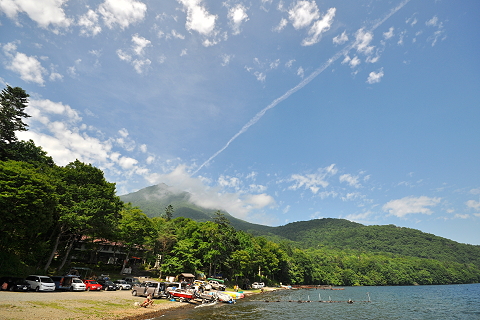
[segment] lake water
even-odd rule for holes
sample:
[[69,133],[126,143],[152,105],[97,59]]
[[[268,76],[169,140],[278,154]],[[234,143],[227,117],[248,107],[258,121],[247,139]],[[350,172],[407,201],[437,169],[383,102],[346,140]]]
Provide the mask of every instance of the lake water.
[[[223,304],[173,311],[155,319],[159,320],[174,319],[234,319],[251,320],[255,319],[270,320],[297,319],[420,319],[480,319],[480,284],[468,284],[466,285],[380,287],[345,287],[345,290],[322,290],[318,289],[282,290],[252,296],[238,300],[236,304]],[[354,300],[352,304],[346,303],[349,299]],[[318,302],[325,301],[340,301],[338,302]],[[312,302],[297,302],[308,300]]]

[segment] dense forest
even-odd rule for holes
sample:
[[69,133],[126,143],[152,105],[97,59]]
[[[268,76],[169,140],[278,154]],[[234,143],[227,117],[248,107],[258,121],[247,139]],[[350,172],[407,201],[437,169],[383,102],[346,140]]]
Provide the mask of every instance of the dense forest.
[[[333,222],[327,219],[309,222],[311,224],[324,224],[331,227],[321,229],[290,225],[277,229],[284,237],[280,237],[273,232],[266,236],[257,235],[235,228],[225,214],[218,211],[201,221],[183,217],[174,217],[175,207],[171,204],[156,210],[161,216],[148,216],[141,209],[123,201],[116,194],[115,184],[107,181],[100,169],[77,160],[65,166],[57,166],[51,157],[32,141],[19,141],[14,133],[27,129],[24,119],[28,117],[24,110],[28,103],[28,94],[22,88],[6,86],[0,96],[0,275],[24,276],[29,273],[59,274],[74,267],[89,267],[99,272],[112,267],[101,263],[95,253],[99,250],[97,239],[115,243],[129,256],[141,257],[141,268],[159,277],[186,272],[209,275],[220,275],[240,285],[247,280],[252,281],[261,280],[268,283],[351,285],[394,285],[467,283],[480,282],[480,266],[478,262],[478,252],[449,240],[442,240],[432,237],[431,246],[424,248],[424,256],[412,256],[413,247],[424,243],[425,234],[412,231],[408,237],[402,236],[403,245],[390,241],[395,235],[396,226],[388,226],[388,232],[383,229],[367,228],[347,221]],[[73,258],[73,249],[80,241],[89,242],[89,255]],[[113,266],[119,274],[130,263],[128,258]],[[445,245],[452,247],[452,252],[444,251]],[[361,244],[350,239],[365,239]],[[160,256],[160,264],[154,267]]]

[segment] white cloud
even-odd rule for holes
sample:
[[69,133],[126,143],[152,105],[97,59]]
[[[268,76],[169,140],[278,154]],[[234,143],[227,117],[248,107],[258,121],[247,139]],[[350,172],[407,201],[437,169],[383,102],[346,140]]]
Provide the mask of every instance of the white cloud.
[[344,196],[341,197],[342,201],[352,201],[357,199],[361,199],[365,198],[365,196],[358,192],[351,192],[353,193],[348,193]]
[[114,150],[115,145],[132,151],[136,143],[128,137],[128,132],[125,128],[119,130],[120,137],[116,139],[112,138],[104,139],[102,133],[95,129],[81,123],[82,119],[77,111],[69,106],[61,103],[48,100],[39,100],[31,99],[26,112],[32,116],[26,120],[31,130],[18,133],[19,138],[25,140],[32,139],[36,144],[41,146],[54,160],[57,164],[63,166],[77,159],[83,162],[92,164],[110,174],[117,176],[129,176],[133,174],[144,176],[149,174],[148,170],[139,165],[139,161]]
[[25,13],[42,28],[47,28],[51,25],[56,27],[67,28],[72,23],[71,19],[67,18],[61,6],[69,0],[42,0],[41,2],[29,0],[0,0],[0,11],[4,12],[10,19],[16,20],[19,13]]
[[[149,46],[151,46],[151,41],[146,39],[142,37],[137,34],[134,34],[131,39],[132,43],[132,46],[130,50],[131,54],[120,49],[116,51],[118,57],[122,60],[131,63],[135,70],[138,74],[142,74],[151,64],[151,60],[143,57],[144,53],[144,49]],[[135,54],[138,58],[134,58]]]
[[333,38],[333,42],[334,44],[339,45],[343,44],[348,41],[348,35],[347,35],[345,30],[342,34],[337,36]]
[[120,49],[119,49],[116,51],[117,55],[121,60],[130,62],[132,60],[132,56]]
[[301,67],[300,66],[297,70],[297,75],[301,77],[302,79],[304,76],[304,69]]
[[172,29],[171,34],[174,38],[180,39],[184,40],[182,39],[185,39],[185,36],[184,35],[179,33],[175,30],[173,30]]
[[218,179],[218,182],[219,186],[224,187],[232,188],[237,189],[240,187],[240,181],[237,177],[233,177],[225,176],[221,175]]
[[279,32],[283,30],[288,24],[288,20],[284,18],[282,18],[278,25],[274,28],[273,27],[273,31]]
[[350,174],[344,174],[340,176],[339,179],[340,182],[344,182],[351,186],[356,188],[360,188],[361,186],[361,184],[359,182],[359,178],[358,176],[354,176]]
[[3,46],[3,50],[5,55],[9,60],[6,64],[6,68],[20,75],[21,79],[27,82],[31,82],[36,83],[43,86],[45,82],[43,75],[46,75],[48,72],[34,56],[28,56],[25,54],[17,51],[17,46],[13,43],[8,43]]
[[437,26],[441,25],[441,22],[440,24],[437,16],[435,16],[433,17],[425,23],[428,26]]
[[221,57],[222,61],[221,65],[223,66],[227,66],[229,64],[231,60],[234,56],[235,55],[231,55],[223,54]]
[[146,47],[151,45],[151,41],[147,40],[147,39],[142,37],[137,34],[134,34],[132,37],[132,41],[133,43],[132,48],[134,52],[138,55],[143,55],[144,51],[144,50]]
[[249,20],[246,11],[248,10],[241,4],[237,4],[236,6],[229,9],[228,14],[229,23],[230,23],[234,35],[239,34],[241,30],[240,31],[241,24]]
[[456,214],[455,213],[454,218],[465,219],[471,218],[470,217],[470,215],[468,214]]
[[478,201],[473,200],[469,200],[464,204],[466,204],[468,208],[476,210],[476,211],[480,211],[480,202]]
[[432,198],[424,196],[416,197],[410,196],[404,198],[390,201],[382,207],[383,211],[389,212],[389,215],[398,216],[396,217],[402,218],[409,214],[425,214],[429,215],[432,214],[432,210],[427,207],[432,207],[437,205],[441,200],[441,198]]
[[342,62],[342,64],[349,64],[351,68],[354,68],[358,66],[361,62],[361,60],[356,55],[354,58],[350,58],[347,54]]
[[155,160],[155,157],[153,156],[148,156],[146,160],[147,165],[148,164],[152,164]]
[[195,31],[203,35],[207,36],[212,34],[215,28],[215,24],[217,16],[209,13],[206,8],[201,5],[202,1],[200,0],[178,0],[179,3],[183,4],[187,12],[186,29]]
[[304,28],[310,25],[314,20],[318,19],[320,15],[319,10],[315,2],[303,1],[298,1],[288,12],[290,21],[295,29],[299,29]]
[[438,17],[434,16],[432,19],[428,20],[425,24],[429,27],[434,27],[438,29],[432,34],[434,35],[429,36],[427,40],[428,41],[432,43],[432,46],[436,46],[435,45],[439,39],[442,40],[446,39],[446,36],[444,36],[445,31],[443,27],[443,23],[439,21]]
[[373,52],[374,46],[370,46],[370,44],[373,39],[373,34],[370,32],[365,32],[362,28],[357,31],[355,35],[356,38],[355,43],[355,47],[357,51],[366,55],[370,55]]
[[87,13],[79,17],[78,25],[81,27],[80,34],[83,35],[89,36],[90,35],[94,36],[100,33],[102,29],[100,25],[99,24],[99,15],[94,11],[90,9],[89,9]]
[[327,178],[336,174],[337,170],[334,163],[330,166],[323,168],[319,168],[316,173],[310,174],[303,174],[305,175],[297,174],[293,174],[288,181],[296,182],[287,189],[296,190],[301,188],[308,189],[315,194],[319,191],[320,187],[326,188],[329,184]]
[[167,174],[153,174],[149,176],[150,183],[164,183],[177,190],[185,191],[191,194],[190,200],[196,204],[204,208],[225,210],[237,218],[246,219],[253,214],[255,210],[259,210],[268,207],[275,206],[275,200],[271,196],[264,193],[260,194],[252,194],[241,192],[228,193],[224,191],[220,185],[213,187],[207,186],[208,180],[201,177],[191,177],[187,171],[186,165],[180,165]]
[[321,34],[329,30],[334,18],[336,10],[335,8],[330,8],[321,20],[317,20],[310,29],[308,33],[310,37],[307,38],[302,41],[302,46],[309,46],[315,44],[319,42],[321,38]]
[[388,32],[383,33],[384,39],[388,40],[389,39],[393,37],[394,35],[394,27],[390,27]]
[[147,6],[143,3],[139,1],[131,0],[107,0],[98,7],[98,11],[102,16],[105,24],[108,28],[112,29],[115,25],[119,25],[121,29],[125,29],[131,24],[138,22],[144,19],[147,10]]
[[477,189],[472,189],[468,192],[471,194],[478,195],[480,195],[480,188],[475,188]]
[[376,72],[371,71],[366,82],[370,84],[379,83],[384,75],[383,68]]

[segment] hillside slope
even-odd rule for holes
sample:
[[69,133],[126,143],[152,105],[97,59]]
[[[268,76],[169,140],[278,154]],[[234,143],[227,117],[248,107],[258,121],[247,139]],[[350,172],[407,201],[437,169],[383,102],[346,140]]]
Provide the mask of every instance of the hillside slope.
[[[373,226],[368,226],[342,219],[329,218],[295,222],[283,226],[271,227],[252,223],[233,217],[226,212],[222,212],[236,229],[246,231],[258,236],[264,236],[270,240],[278,242],[283,240],[292,241],[299,247],[306,248],[330,247],[343,250],[348,249],[369,252],[382,252],[415,257],[434,259],[442,261],[453,261],[461,263],[473,263],[480,267],[480,246],[463,244],[415,229],[399,227],[393,225]],[[145,214],[150,217],[161,216],[168,205],[172,205],[174,209],[173,218],[180,217],[186,217],[200,222],[211,221],[215,215],[216,210],[202,208],[192,203],[188,192],[176,192],[165,184],[154,185],[121,197],[122,201],[129,202],[142,209]]]

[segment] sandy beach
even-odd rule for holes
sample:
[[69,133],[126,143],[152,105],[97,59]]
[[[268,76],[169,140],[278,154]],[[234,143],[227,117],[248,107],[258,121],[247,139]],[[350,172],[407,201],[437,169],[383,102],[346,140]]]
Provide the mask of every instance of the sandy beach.
[[[174,302],[164,299],[154,299],[154,305],[147,308],[142,308],[135,305],[143,302],[145,297],[132,296],[130,290],[117,290],[119,291],[77,292],[18,292],[0,291],[0,319],[18,320],[31,319],[59,320],[74,319],[107,320],[141,320],[155,318],[179,308],[192,308],[197,304],[185,302]],[[247,295],[260,293],[260,289],[244,292]],[[265,288],[265,292],[276,290],[277,288]]]
[[132,296],[130,290],[119,290],[117,291],[79,292],[18,292],[0,291],[0,319],[44,319],[53,320],[76,319],[109,320],[130,319],[141,320],[160,316],[171,309],[193,307],[190,303],[173,302],[165,299],[155,299],[154,305],[147,308],[142,308],[135,305],[136,302],[142,303],[146,298]]

